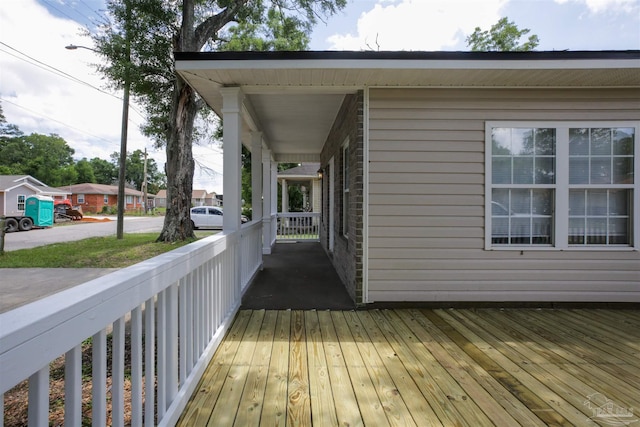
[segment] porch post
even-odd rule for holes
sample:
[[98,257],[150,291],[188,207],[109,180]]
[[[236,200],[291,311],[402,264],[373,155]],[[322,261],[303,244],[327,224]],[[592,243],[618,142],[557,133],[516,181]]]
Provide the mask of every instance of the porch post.
[[277,237],[277,181],[278,163],[274,161],[270,163],[270,172],[271,176],[270,180],[271,190],[271,210],[272,216],[276,215],[276,220],[272,223],[271,230],[271,242],[275,242]]
[[223,232],[229,236],[234,248],[231,252],[232,256],[232,265],[230,277],[234,301],[240,301],[242,284],[241,265],[241,244],[240,240],[241,214],[241,132],[242,123],[241,110],[244,95],[239,87],[225,87],[219,90],[223,98],[222,117],[224,123],[223,134],[223,175],[224,179],[223,186],[224,205],[223,226]]
[[271,171],[272,167],[270,150],[266,149],[262,151],[262,178],[263,208],[262,216],[263,224],[263,254],[271,254],[273,240],[271,231],[273,217],[272,200],[274,197],[277,199],[272,191],[272,176]]
[[241,108],[244,95],[239,87],[226,87],[220,89],[223,99],[223,106],[222,110],[224,123],[223,134],[223,174],[224,178],[223,187],[224,204],[223,227],[224,232],[231,233],[239,230],[241,225],[241,112]]
[[288,189],[288,187],[286,179],[282,179],[282,201],[281,212],[285,213],[289,211]]
[[[262,165],[263,157],[262,136],[262,132],[252,132],[251,159],[252,175],[252,221],[261,221],[263,216],[263,176]],[[258,247],[254,248],[259,254],[263,253],[264,243]],[[262,267],[262,262],[259,263]]]

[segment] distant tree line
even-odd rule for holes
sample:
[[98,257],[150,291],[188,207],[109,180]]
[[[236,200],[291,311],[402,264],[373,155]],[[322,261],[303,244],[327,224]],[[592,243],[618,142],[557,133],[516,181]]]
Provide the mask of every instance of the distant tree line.
[[[91,159],[83,158],[79,160],[74,159],[75,150],[69,146],[65,140],[56,134],[45,135],[36,133],[26,135],[15,125],[7,123],[0,104],[0,175],[29,175],[52,187],[61,187],[81,183],[94,183],[110,185],[117,185],[119,166],[119,152],[113,152],[108,160],[96,157]],[[126,185],[141,191],[144,178],[144,153],[141,149],[127,154],[126,169]],[[159,172],[155,161],[149,157],[147,161],[147,178],[148,192],[155,195],[159,190],[166,187],[166,176]]]

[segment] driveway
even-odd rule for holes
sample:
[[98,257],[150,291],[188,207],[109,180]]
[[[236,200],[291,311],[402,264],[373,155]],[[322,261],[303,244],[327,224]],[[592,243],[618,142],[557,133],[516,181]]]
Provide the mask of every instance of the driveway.
[[[48,228],[40,229],[33,229],[27,232],[19,232],[7,233],[5,236],[5,251],[9,251],[36,247],[56,243],[86,239],[85,238],[115,235],[117,230],[117,222],[115,217],[108,217],[108,220],[97,222],[85,222],[69,223]],[[156,217],[124,217],[124,233],[151,232],[161,232],[164,221],[163,215]],[[105,217],[99,217],[100,220]]]

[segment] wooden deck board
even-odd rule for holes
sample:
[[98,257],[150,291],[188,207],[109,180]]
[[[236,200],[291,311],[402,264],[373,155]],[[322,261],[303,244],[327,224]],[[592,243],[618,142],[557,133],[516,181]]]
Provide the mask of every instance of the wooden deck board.
[[608,425],[609,420],[595,412],[595,407],[607,403],[640,423],[640,416],[630,412],[640,406],[640,312],[624,310],[572,310],[498,309],[414,310],[331,311],[241,311],[212,360],[177,425],[184,426],[363,426],[406,425],[481,426]]

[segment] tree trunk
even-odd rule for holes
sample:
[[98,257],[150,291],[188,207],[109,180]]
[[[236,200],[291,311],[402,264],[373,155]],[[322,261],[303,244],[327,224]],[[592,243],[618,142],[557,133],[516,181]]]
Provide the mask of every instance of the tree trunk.
[[197,111],[195,92],[180,77],[176,75],[171,115],[168,119],[168,138],[166,151],[167,201],[166,214],[163,228],[157,242],[173,242],[195,237],[190,217],[194,169],[194,163],[192,149],[192,139],[194,123]]

